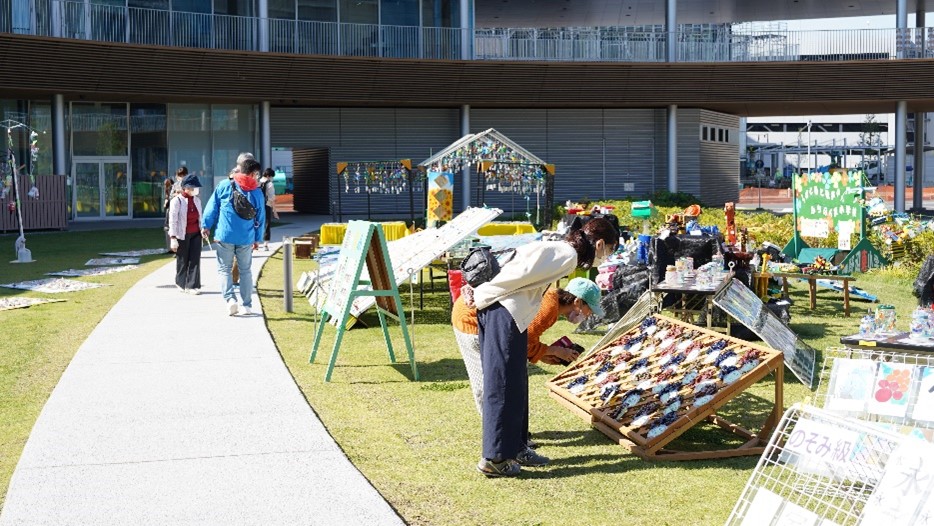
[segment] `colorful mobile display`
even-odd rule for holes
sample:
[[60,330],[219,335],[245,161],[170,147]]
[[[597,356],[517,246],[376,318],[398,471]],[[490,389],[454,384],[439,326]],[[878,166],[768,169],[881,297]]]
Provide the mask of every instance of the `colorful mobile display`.
[[641,446],[658,444],[671,434],[671,440],[678,435],[677,428],[690,427],[712,413],[721,402],[734,396],[770,371],[781,367],[782,353],[661,316],[650,316],[602,348],[574,364],[549,382],[552,391],[623,437]]
[[825,402],[825,409],[836,411],[862,413],[866,411],[867,405],[874,392],[873,386],[877,367],[874,361],[866,359],[851,359],[842,358],[834,360],[829,390]]
[[868,412],[872,414],[899,417],[904,417],[907,412],[909,396],[909,388],[914,365],[880,362],[878,368],[873,389],[873,394],[868,405]]
[[914,403],[914,408],[910,416],[915,420],[934,422],[934,367],[927,367],[921,369],[919,387]]

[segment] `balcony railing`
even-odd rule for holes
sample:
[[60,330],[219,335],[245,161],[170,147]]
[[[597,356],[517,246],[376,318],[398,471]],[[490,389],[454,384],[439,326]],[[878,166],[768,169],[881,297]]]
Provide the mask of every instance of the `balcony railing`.
[[667,61],[669,38],[675,43],[678,62],[827,61],[934,58],[934,28],[833,30],[829,31],[752,31],[730,25],[697,27],[682,26],[675,32],[633,30],[625,27],[551,29],[527,28],[476,29],[472,35],[472,49],[463,52],[462,29],[268,19],[110,6],[69,0],[37,1],[35,12],[16,14],[12,0],[0,0],[0,32],[135,44],[324,55],[444,59],[471,58],[477,60],[645,62]]

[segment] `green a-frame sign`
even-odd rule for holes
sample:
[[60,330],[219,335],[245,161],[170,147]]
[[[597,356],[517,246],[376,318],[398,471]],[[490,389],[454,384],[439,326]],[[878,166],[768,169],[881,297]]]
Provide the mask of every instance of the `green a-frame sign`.
[[[386,318],[391,317],[399,322],[411,365],[414,381],[419,379],[413,349],[406,322],[403,306],[389,258],[385,235],[380,224],[366,221],[350,221],[343,242],[322,315],[322,321],[318,326],[309,362],[314,362],[326,322],[332,317],[337,319],[337,333],[324,381],[330,380],[344,333],[348,328],[352,304],[357,297],[371,296],[375,297],[377,309],[390,360],[396,362]],[[364,262],[370,279],[361,279]]]

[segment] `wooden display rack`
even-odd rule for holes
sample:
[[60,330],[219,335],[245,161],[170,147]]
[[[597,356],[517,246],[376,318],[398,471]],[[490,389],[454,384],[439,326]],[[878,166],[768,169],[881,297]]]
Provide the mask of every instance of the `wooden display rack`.
[[[600,431],[641,458],[649,460],[690,460],[760,455],[783,413],[783,359],[780,351],[753,344],[663,316],[655,315],[657,331],[642,342],[636,352],[630,353],[622,343],[642,335],[644,324],[633,327],[618,338],[570,366],[547,383],[552,397]],[[759,432],[750,431],[717,415],[717,410],[753,384],[774,371],[775,377],[774,406]],[[705,419],[746,441],[734,449],[698,451],[678,451],[664,447]],[[729,383],[724,380],[723,368],[711,358],[714,344],[723,347],[716,356],[735,356],[739,376]],[[656,393],[653,388],[668,384],[676,386],[674,395],[665,400],[663,393]],[[599,369],[612,365],[610,377],[619,369],[617,382],[609,382],[606,373],[598,381]],[[700,399],[695,397],[696,386],[715,388],[714,392]],[[576,393],[568,389],[570,383],[585,376],[584,388]],[[684,361],[674,366],[665,366],[665,357],[684,356]],[[677,414],[669,424],[659,424],[666,411]],[[637,370],[642,378],[633,377],[631,366],[643,360],[645,365]],[[618,384],[618,389],[604,400],[604,388]],[[673,332],[681,332],[669,346],[661,347]],[[647,410],[650,418],[637,421],[638,412]],[[747,356],[754,356],[743,370],[740,362]],[[685,342],[694,343],[695,357],[690,344],[684,349],[678,349]],[[655,340],[665,330],[665,340]],[[678,351],[666,353],[672,347]]]

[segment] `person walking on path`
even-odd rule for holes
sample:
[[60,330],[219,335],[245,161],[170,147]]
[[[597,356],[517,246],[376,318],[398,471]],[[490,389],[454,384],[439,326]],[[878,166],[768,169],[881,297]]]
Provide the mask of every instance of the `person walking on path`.
[[192,174],[184,177],[181,183],[181,192],[177,194],[170,200],[169,211],[169,227],[170,247],[171,251],[176,253],[176,285],[181,291],[196,295],[200,293],[201,286],[200,271],[201,252],[203,240],[200,224],[202,209],[201,201],[198,196],[202,185],[196,175]]
[[483,383],[483,426],[482,457],[477,465],[477,470],[489,477],[515,477],[521,472],[520,465],[535,467],[547,465],[550,460],[527,447],[528,411],[527,330],[537,314],[546,290],[576,268],[589,269],[597,266],[616,250],[619,240],[618,230],[606,219],[598,218],[590,221],[581,229],[572,231],[561,241],[542,241],[530,243],[517,248],[515,255],[491,280],[478,286],[473,292],[473,299],[478,311],[478,329],[482,360]]
[[263,173],[259,181],[262,190],[265,197],[265,206],[266,218],[263,239],[263,247],[264,251],[268,251],[268,246],[271,236],[271,223],[272,219],[279,219],[279,215],[275,209],[276,195],[273,182],[275,175],[274,169],[266,168]]
[[177,170],[174,178],[167,177],[163,182],[164,196],[163,206],[164,216],[164,226],[166,245],[167,249],[171,250],[170,238],[168,233],[169,229],[169,208],[172,198],[181,191],[181,181],[188,175],[188,171],[185,166],[181,166]]
[[[203,235],[209,238],[211,229],[216,227],[215,238],[218,242],[216,252],[222,292],[229,315],[234,315],[240,312],[246,315],[252,314],[252,299],[253,283],[251,270],[252,260],[252,251],[257,248],[262,236],[261,226],[265,220],[265,199],[258,187],[259,163],[252,159],[247,159],[240,166],[240,173],[233,174],[231,178],[219,183],[205,207],[202,228]],[[252,210],[252,218],[242,217],[235,206],[234,200],[247,200]],[[240,309],[238,305],[232,277],[232,265],[236,260],[239,270]]]

